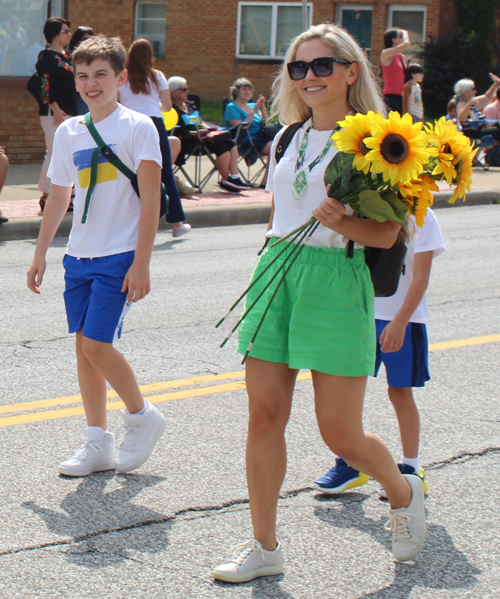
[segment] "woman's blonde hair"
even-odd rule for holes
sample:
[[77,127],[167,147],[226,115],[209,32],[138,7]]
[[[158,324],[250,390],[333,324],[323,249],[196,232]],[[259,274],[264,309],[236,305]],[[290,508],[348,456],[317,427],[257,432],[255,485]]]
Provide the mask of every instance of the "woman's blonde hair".
[[303,43],[314,40],[319,40],[331,49],[336,57],[345,59],[358,64],[359,70],[358,78],[348,89],[347,99],[350,109],[355,113],[361,113],[365,114],[370,110],[381,113],[385,116],[387,112],[381,93],[370,64],[360,47],[351,35],[342,28],[332,24],[326,23],[312,27],[295,38],[287,51],[283,65],[277,77],[273,83],[272,92],[271,119],[276,116],[283,125],[306,120],[312,116],[311,108],[302,100],[288,74],[287,67],[288,63],[295,60],[298,49]]

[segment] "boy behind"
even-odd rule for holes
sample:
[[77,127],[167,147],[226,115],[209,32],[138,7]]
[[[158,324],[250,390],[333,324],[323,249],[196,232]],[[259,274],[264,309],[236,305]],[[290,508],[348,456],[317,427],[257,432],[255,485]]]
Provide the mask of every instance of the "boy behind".
[[[111,344],[120,337],[124,318],[132,303],[144,298],[150,291],[149,265],[158,223],[160,206],[161,156],[157,131],[152,120],[117,104],[117,92],[127,79],[125,68],[126,53],[119,39],[95,36],[82,43],[73,54],[76,88],[88,106],[94,125],[103,139],[126,165],[137,174],[141,198],[135,193],[129,179],[103,157],[99,157],[96,184],[89,203],[86,197],[90,181],[92,152],[97,147],[81,116],[66,120],[56,131],[53,155],[48,173],[53,185],[46,205],[33,261],[28,272],[28,287],[39,295],[46,264],[46,253],[69,205],[73,184],[75,188],[73,223],[63,264],[65,268],[65,303],[70,334],[75,332],[78,378],[87,421],[83,445],[71,458],[59,464],[59,473],[69,476],[85,476],[93,472],[115,469],[119,472],[128,472],[140,466],[147,460],[166,425],[165,419],[153,405],[143,399],[129,363]],[[116,391],[127,407],[122,412],[126,433],[118,455],[115,459],[114,436],[106,428],[106,381]],[[87,201],[87,222],[82,223]]]

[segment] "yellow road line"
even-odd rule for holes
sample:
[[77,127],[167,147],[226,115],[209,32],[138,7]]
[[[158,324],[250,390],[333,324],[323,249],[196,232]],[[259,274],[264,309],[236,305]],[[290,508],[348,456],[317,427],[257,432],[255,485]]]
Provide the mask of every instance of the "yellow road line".
[[[235,381],[230,383],[219,385],[212,385],[150,396],[148,400],[153,403],[160,403],[182,399],[201,397],[244,389],[246,381]],[[0,417],[0,428],[25,423],[37,422],[85,414],[82,404],[73,407],[5,417]],[[149,393],[166,389],[197,385],[231,379],[242,379],[245,371],[238,371],[216,375],[200,376],[163,382],[140,386],[141,393]],[[81,402],[81,395],[64,397],[0,406],[0,413],[9,413],[72,404]],[[429,351],[436,351],[489,343],[500,342],[500,335],[485,336],[430,344]],[[124,408],[124,403],[120,400],[107,403],[107,411]],[[297,380],[301,381],[311,379],[311,372],[305,372],[298,375]],[[108,391],[108,398],[118,397],[114,391]]]
[[[239,371],[214,375],[197,376],[189,378],[168,381],[140,386],[141,392],[145,394],[166,389],[198,385],[204,383],[232,379],[239,379],[244,377],[244,371]],[[25,411],[37,409],[77,403],[81,403],[82,399],[80,394],[71,396],[7,405],[0,406],[0,413],[9,413],[21,411]],[[111,390],[107,394],[107,398],[112,398],[117,397],[117,393]]]

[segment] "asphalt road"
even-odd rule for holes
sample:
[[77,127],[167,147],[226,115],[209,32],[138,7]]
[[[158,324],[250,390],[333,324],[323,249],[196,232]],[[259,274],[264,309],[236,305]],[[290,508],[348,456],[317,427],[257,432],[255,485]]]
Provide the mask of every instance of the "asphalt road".
[[[500,206],[459,207],[436,211],[449,250],[434,263],[429,297],[432,382],[417,392],[423,429],[421,456],[430,485],[427,499],[428,533],[426,544],[414,561],[403,565],[393,560],[384,526],[388,504],[378,499],[376,482],[340,496],[324,498],[307,488],[311,481],[330,467],[333,458],[321,440],[314,420],[311,384],[306,372],[298,384],[293,412],[288,431],[289,466],[279,510],[279,532],[286,556],[286,574],[237,586],[212,582],[209,569],[228,557],[231,546],[251,536],[244,468],[246,401],[239,357],[234,354],[234,341],[222,350],[217,347],[228,329],[214,330],[214,324],[244,288],[262,241],[264,226],[224,227],[194,230],[189,237],[174,241],[166,231],[158,235],[152,265],[153,291],[127,315],[120,347],[132,363],[140,383],[168,420],[168,430],[150,460],[134,474],[101,473],[77,480],[57,476],[56,465],[79,445],[84,423],[78,400],[72,336],[67,335],[62,297],[64,240],[59,238],[49,252],[47,272],[39,298],[25,288],[25,275],[34,247],[33,241],[5,241],[0,248],[0,599],[172,598],[389,599],[496,598],[500,597],[499,537],[500,393],[498,383],[500,335],[498,256],[500,248]],[[366,428],[378,432],[388,443],[396,459],[400,454],[396,421],[388,402],[383,377],[369,382],[365,415]],[[116,409],[109,411],[109,428],[119,435],[120,415]]]

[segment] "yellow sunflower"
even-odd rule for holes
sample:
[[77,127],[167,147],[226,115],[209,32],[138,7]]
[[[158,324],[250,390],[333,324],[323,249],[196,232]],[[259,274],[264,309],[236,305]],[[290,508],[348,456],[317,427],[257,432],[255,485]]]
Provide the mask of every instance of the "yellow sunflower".
[[470,193],[470,186],[472,182],[472,169],[473,159],[480,148],[472,149],[469,139],[468,147],[454,160],[454,165],[457,171],[457,176],[453,183],[456,186],[453,194],[448,203],[455,203],[456,199],[463,198],[464,202],[466,198],[466,191]]
[[422,176],[420,180],[421,189],[418,196],[415,200],[414,206],[412,211],[415,216],[417,226],[423,226],[425,217],[427,213],[427,209],[432,206],[434,198],[431,191],[439,191],[439,188],[433,179],[427,176]]
[[346,116],[345,120],[337,122],[342,129],[334,133],[332,137],[339,151],[347,153],[352,153],[356,155],[353,161],[353,167],[367,175],[370,168],[370,162],[366,160],[365,156],[369,150],[364,143],[364,139],[371,136],[370,125],[378,119],[382,119],[381,113],[376,113],[369,111],[366,115],[360,114]]
[[417,198],[422,190],[422,185],[420,179],[413,179],[404,184],[400,182],[397,183],[397,187],[402,197],[402,201],[408,206],[412,213],[415,202],[415,198]]
[[471,150],[470,140],[462,133],[457,130],[456,126],[453,122],[443,117],[433,125],[429,122],[426,126],[426,130],[429,136],[429,146],[436,150],[436,159],[431,161],[435,166],[431,173],[434,176],[441,176],[451,185],[458,175],[455,165],[461,160],[463,156]]
[[378,119],[371,124],[371,137],[364,139],[364,144],[372,150],[365,157],[371,164],[370,170],[377,173],[381,173],[384,179],[394,185],[398,182],[405,183],[418,176],[422,171],[429,158],[436,151],[427,147],[427,134],[422,129],[422,123],[413,123],[411,115],[407,113],[402,117],[396,112],[390,112],[388,119]]

